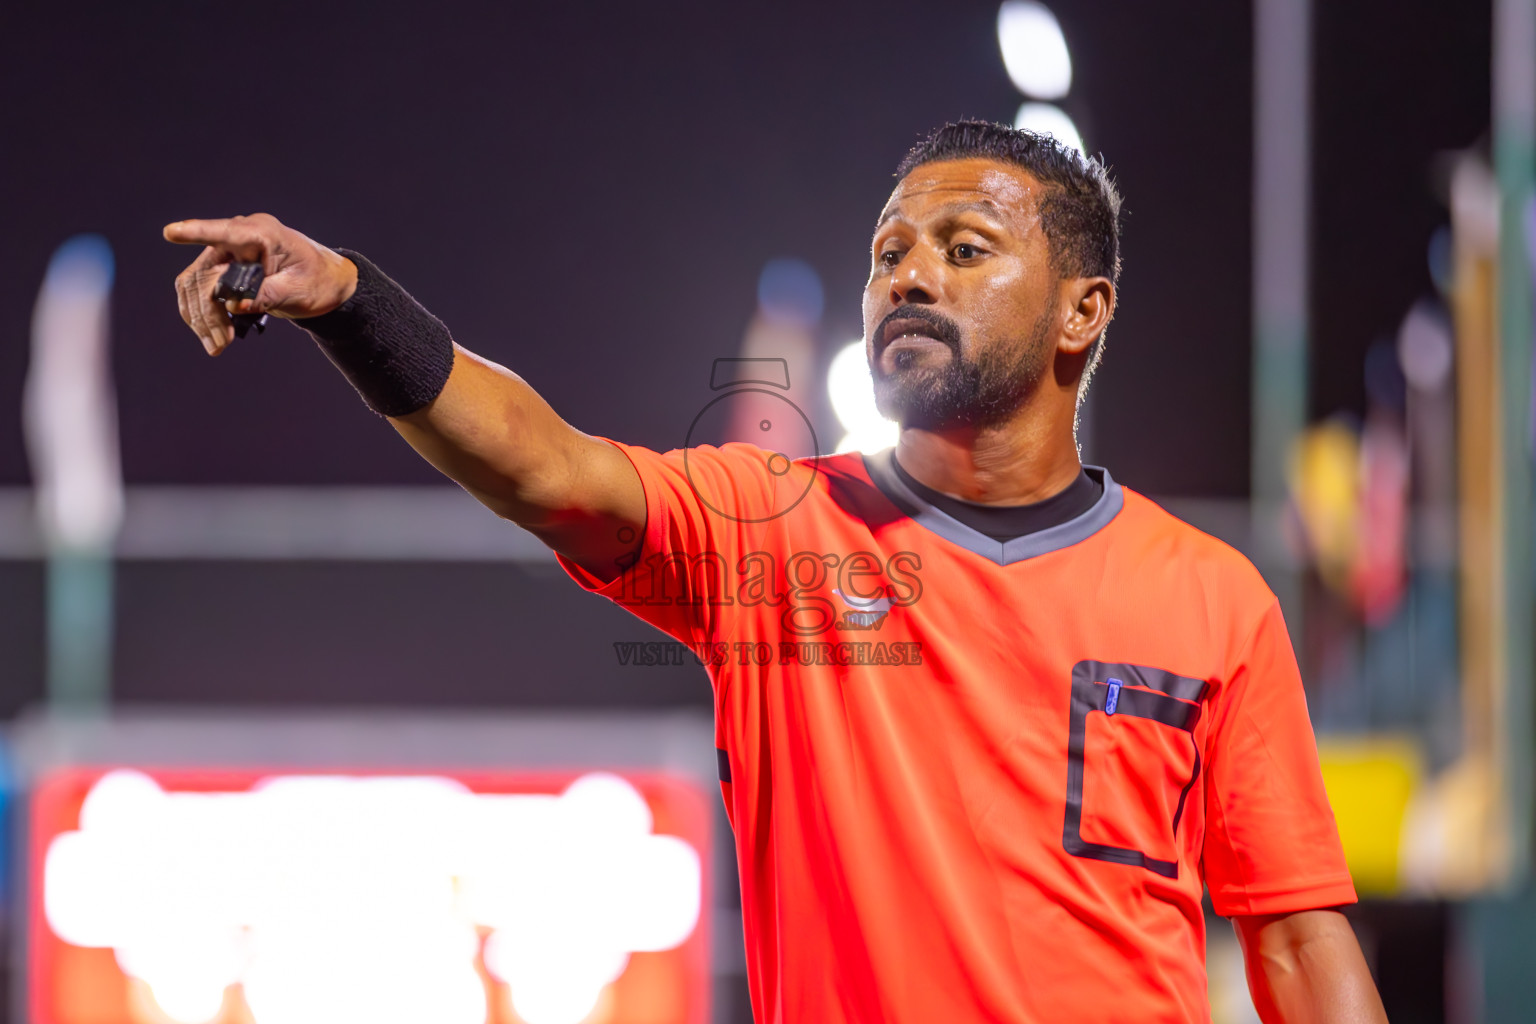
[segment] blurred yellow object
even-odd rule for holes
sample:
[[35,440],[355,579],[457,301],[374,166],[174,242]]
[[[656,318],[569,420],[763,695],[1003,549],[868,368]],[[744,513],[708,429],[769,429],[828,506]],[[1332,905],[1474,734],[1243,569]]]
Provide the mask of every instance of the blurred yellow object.
[[1425,782],[1417,792],[1404,821],[1400,877],[1407,893],[1464,899],[1509,876],[1511,865],[1510,830],[1498,797],[1499,775],[1487,753],[1466,755]]
[[1341,420],[1331,419],[1308,428],[1293,442],[1288,465],[1288,481],[1311,555],[1323,580],[1331,587],[1341,591],[1347,582],[1357,547],[1360,497],[1360,444],[1357,432]]
[[1361,895],[1389,895],[1400,889],[1400,861],[1405,814],[1425,772],[1417,744],[1405,737],[1374,735],[1320,737],[1318,745],[1323,777],[1355,886]]

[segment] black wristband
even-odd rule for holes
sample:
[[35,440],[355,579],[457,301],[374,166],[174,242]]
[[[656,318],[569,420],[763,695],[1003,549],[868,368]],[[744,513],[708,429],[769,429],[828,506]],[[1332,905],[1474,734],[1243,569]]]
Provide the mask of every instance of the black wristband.
[[454,361],[454,343],[446,326],[366,258],[348,249],[333,249],[357,266],[357,286],[353,295],[336,310],[314,317],[292,321],[311,334],[334,365],[347,377],[369,407],[383,416],[398,417],[417,411],[435,399],[446,384]]

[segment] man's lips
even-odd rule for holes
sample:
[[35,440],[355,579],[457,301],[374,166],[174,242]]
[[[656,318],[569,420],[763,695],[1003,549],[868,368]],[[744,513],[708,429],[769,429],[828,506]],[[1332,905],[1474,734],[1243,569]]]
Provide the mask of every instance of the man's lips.
[[881,331],[878,346],[880,352],[893,347],[919,347],[931,344],[948,345],[933,325],[923,320],[915,319],[889,321]]

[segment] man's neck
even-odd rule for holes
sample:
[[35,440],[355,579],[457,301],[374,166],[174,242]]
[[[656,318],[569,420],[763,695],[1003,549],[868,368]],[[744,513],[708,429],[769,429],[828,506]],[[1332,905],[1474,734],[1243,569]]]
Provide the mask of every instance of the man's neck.
[[960,500],[987,505],[1023,505],[1043,501],[1063,491],[1078,477],[1081,467],[1070,426],[1064,432],[1059,426],[1015,421],[984,430],[962,429],[939,431],[903,429],[894,456],[908,475],[930,488]]

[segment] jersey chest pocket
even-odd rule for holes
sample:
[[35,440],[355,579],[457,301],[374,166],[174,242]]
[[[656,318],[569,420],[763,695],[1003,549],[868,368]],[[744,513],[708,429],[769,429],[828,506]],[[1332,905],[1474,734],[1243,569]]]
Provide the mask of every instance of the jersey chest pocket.
[[1063,847],[1071,855],[1143,868],[1170,879],[1178,876],[1177,831],[1189,795],[1201,767],[1194,731],[1201,715],[1206,682],[1146,666],[1081,661],[1073,669],[1068,751],[1069,760]]

